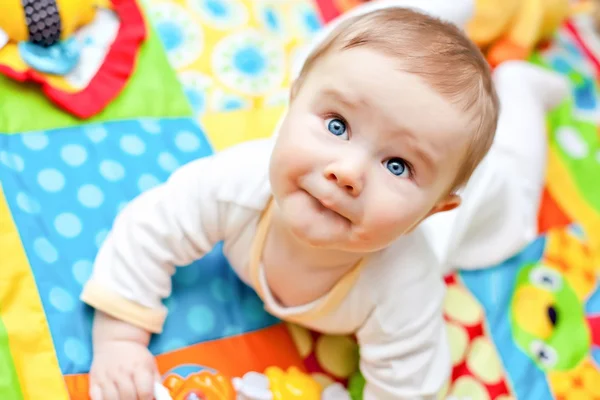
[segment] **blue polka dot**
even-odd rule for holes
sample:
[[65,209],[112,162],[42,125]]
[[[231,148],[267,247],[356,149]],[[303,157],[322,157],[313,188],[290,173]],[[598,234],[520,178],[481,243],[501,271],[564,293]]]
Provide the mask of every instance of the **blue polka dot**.
[[88,260],[79,260],[73,264],[72,271],[74,278],[78,283],[82,285],[87,282],[92,273],[93,267],[93,263]]
[[275,10],[269,7],[264,10],[264,16],[267,27],[271,30],[277,32],[280,30],[280,22],[277,14]]
[[106,238],[108,235],[109,231],[107,230],[103,230],[96,234],[95,241],[95,243],[97,248],[100,248],[106,239]]
[[263,304],[257,297],[254,296],[246,298],[242,305],[243,311],[246,318],[252,321],[261,321],[265,316],[265,312]]
[[233,56],[233,63],[236,69],[241,73],[250,77],[255,77],[261,75],[265,70],[268,64],[266,58],[258,47],[251,45],[247,45],[247,46],[239,48]]
[[151,134],[159,134],[161,131],[161,127],[159,122],[155,120],[151,119],[143,119],[138,122],[143,130]]
[[242,99],[234,97],[231,97],[226,99],[223,103],[222,108],[224,111],[233,111],[237,110],[242,109],[246,106],[246,103]]
[[174,171],[180,166],[178,160],[171,154],[167,152],[163,152],[161,153],[160,153],[157,160],[160,167],[167,172],[172,172]]
[[33,247],[36,254],[45,262],[49,264],[55,263],[58,259],[58,252],[54,246],[45,238],[38,238],[34,240]]
[[70,337],[65,340],[63,348],[65,356],[72,362],[76,365],[80,367],[86,366],[89,361],[89,348],[85,345],[81,339]]
[[18,207],[23,211],[30,214],[36,214],[40,212],[41,208],[40,203],[36,199],[29,195],[23,192],[19,192],[16,197],[16,202]]
[[43,132],[38,132],[34,133],[30,133],[22,135],[22,141],[25,146],[31,150],[37,151],[42,150],[48,146],[49,140],[47,135]]
[[219,0],[205,0],[204,5],[208,12],[215,17],[220,18],[228,17],[229,11],[225,3]]
[[85,148],[79,145],[72,144],[70,145],[65,145],[61,150],[61,157],[65,163],[71,166],[76,167],[82,165],[86,161],[88,156]]
[[25,166],[23,158],[16,154],[4,151],[0,151],[0,163],[1,163],[8,168],[18,172],[22,172]]
[[164,46],[167,51],[172,51],[178,48],[183,45],[184,41],[184,33],[180,25],[175,22],[167,21],[161,21],[156,27],[160,38]]
[[71,213],[62,213],[55,218],[54,222],[54,226],[58,233],[64,237],[68,238],[72,238],[76,237],[80,234],[82,229],[82,225],[80,219],[75,215]]
[[148,174],[143,174],[138,180],[138,188],[140,192],[144,192],[160,184],[160,181],[155,176]]
[[103,126],[99,125],[95,125],[93,126],[89,126],[85,128],[84,127],[85,131],[87,137],[94,143],[98,143],[102,141],[106,138],[108,134],[106,129]]
[[233,300],[233,292],[232,285],[220,278],[214,278],[212,281],[210,286],[212,295],[219,301],[223,302],[227,302]]
[[65,179],[62,173],[55,169],[44,169],[38,174],[37,179],[39,184],[45,191],[50,192],[57,192],[63,189],[65,183]]
[[59,311],[64,313],[72,311],[74,308],[75,302],[72,295],[62,288],[58,287],[55,287],[50,290],[49,296],[49,300],[53,307]]
[[215,323],[215,316],[212,310],[208,307],[204,305],[196,305],[191,307],[188,313],[187,318],[188,324],[190,328],[194,333],[199,334],[205,334],[210,332],[214,329]]
[[145,143],[138,137],[134,135],[126,135],[121,138],[120,142],[120,146],[123,151],[131,155],[138,156],[145,152]]
[[206,99],[204,93],[201,92],[194,88],[185,88],[184,91],[186,96],[196,115],[198,115],[204,112],[206,107]]
[[96,186],[91,184],[87,184],[80,187],[78,191],[78,199],[81,204],[86,207],[91,208],[97,208],[103,203],[104,199],[104,195],[102,191]]
[[321,27],[321,22],[319,18],[315,12],[311,10],[311,11],[306,11],[303,17],[305,26],[306,26],[307,30],[311,33],[317,32]]
[[119,163],[115,161],[111,160],[105,160],[100,163],[99,171],[101,175],[107,180],[113,182],[118,181],[124,178],[125,174],[125,170],[123,166]]
[[186,342],[180,339],[175,338],[173,339],[169,339],[165,344],[161,346],[161,353],[165,353],[176,350],[186,347]]
[[187,131],[182,131],[177,134],[175,138],[175,143],[178,148],[184,152],[192,152],[198,150],[200,147],[200,141],[196,135],[191,132]]

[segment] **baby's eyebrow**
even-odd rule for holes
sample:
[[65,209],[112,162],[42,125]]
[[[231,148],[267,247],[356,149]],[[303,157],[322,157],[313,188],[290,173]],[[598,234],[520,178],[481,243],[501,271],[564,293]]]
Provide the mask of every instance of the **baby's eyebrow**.
[[367,105],[366,101],[347,92],[342,91],[336,88],[328,87],[323,90],[323,96],[331,99],[342,104],[348,108],[356,109],[358,107]]
[[429,169],[433,171],[435,170],[436,166],[436,165],[432,158],[427,151],[426,151],[419,146],[414,146],[413,149],[418,159],[420,159],[425,166]]
[[433,157],[429,151],[428,151],[422,146],[418,144],[417,136],[412,132],[408,130],[403,128],[398,128],[398,137],[402,139],[403,144],[410,152],[414,153],[415,157],[428,169],[432,172],[435,172],[437,168],[436,166],[435,157]]

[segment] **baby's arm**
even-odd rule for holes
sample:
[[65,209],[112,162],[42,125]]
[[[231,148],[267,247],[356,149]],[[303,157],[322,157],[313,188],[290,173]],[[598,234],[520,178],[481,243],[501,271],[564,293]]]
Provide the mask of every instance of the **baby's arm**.
[[185,266],[198,259],[211,250],[223,237],[219,219],[221,214],[217,200],[217,191],[224,172],[222,166],[226,154],[220,154],[191,162],[174,172],[167,182],[144,193],[132,201],[116,219],[113,227],[98,253],[91,278],[87,283],[82,294],[82,300],[98,310],[150,332],[160,333],[167,312],[161,300],[171,295],[171,278],[175,271],[175,266]]
[[148,191],[133,200],[116,219],[113,228],[99,251],[91,278],[84,288],[81,299],[97,310],[93,328],[93,344],[94,354],[90,375],[90,394],[93,400],[123,400],[152,399],[153,384],[157,377],[156,365],[147,347],[152,333],[161,331],[167,312],[161,301],[171,294],[171,277],[175,271],[175,266],[185,266],[198,259],[211,250],[216,243],[224,239],[227,222],[226,206],[217,200],[219,191],[231,181],[229,173],[239,174],[239,165],[245,165],[249,153],[238,147],[215,155],[194,161],[175,171],[166,183]]
[[434,400],[449,378],[451,365],[450,356],[442,313],[442,307],[445,290],[444,284],[439,277],[437,270],[432,270],[425,279],[398,287],[394,293],[385,297],[385,301],[377,306],[365,324],[357,333],[360,349],[360,369],[366,380],[364,400]]

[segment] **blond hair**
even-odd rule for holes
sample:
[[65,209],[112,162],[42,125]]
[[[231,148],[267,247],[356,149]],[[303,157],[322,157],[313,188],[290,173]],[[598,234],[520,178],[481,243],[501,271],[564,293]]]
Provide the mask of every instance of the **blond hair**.
[[499,110],[499,102],[492,80],[489,66],[479,49],[454,25],[407,8],[393,7],[374,11],[361,15],[351,17],[339,24],[308,56],[294,85],[296,90],[320,58],[328,53],[363,46],[368,46],[402,60],[401,67],[404,71],[418,76],[444,97],[471,115],[474,128],[464,161],[450,189],[453,191],[465,184],[488,151],[493,141],[497,125]]

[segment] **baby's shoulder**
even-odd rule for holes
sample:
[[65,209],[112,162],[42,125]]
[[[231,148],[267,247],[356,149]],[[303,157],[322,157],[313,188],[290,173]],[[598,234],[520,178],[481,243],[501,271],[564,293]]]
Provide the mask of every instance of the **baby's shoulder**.
[[234,203],[241,206],[250,208],[263,209],[271,194],[268,176],[270,159],[274,144],[272,139],[259,139],[240,143],[210,156],[212,158],[208,172],[216,176],[217,195],[219,202]]
[[429,280],[438,278],[440,269],[439,260],[432,247],[430,239],[422,229],[417,228],[411,234],[405,235],[395,241],[372,257],[368,259],[365,271],[365,278],[373,282],[378,282],[379,287],[390,287],[394,289],[414,285],[426,285]]

